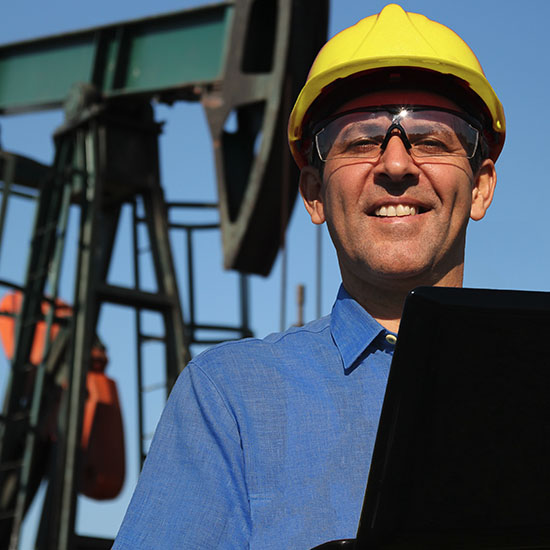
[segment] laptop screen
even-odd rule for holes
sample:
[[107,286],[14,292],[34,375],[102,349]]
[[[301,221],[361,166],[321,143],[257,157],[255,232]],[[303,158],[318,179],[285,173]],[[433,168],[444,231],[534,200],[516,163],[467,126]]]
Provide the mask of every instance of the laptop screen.
[[446,288],[418,288],[407,298],[384,402],[355,548],[550,548],[550,293]]

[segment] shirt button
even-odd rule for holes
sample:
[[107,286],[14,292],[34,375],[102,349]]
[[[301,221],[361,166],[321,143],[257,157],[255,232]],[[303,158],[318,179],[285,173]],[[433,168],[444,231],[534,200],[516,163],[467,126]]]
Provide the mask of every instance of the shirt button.
[[394,345],[395,345],[397,341],[397,337],[395,335],[391,334],[387,334],[385,337],[386,340],[389,344]]

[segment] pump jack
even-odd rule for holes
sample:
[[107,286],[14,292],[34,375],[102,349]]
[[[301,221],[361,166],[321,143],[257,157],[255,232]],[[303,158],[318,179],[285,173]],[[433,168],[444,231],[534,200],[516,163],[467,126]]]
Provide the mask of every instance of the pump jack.
[[[52,167],[45,167],[18,155],[0,154],[0,179],[3,183],[0,210],[0,236],[12,184],[38,188],[37,213],[24,284],[1,280],[2,285],[21,290],[23,297],[17,318],[10,379],[0,423],[0,490],[14,482],[16,498],[0,502],[0,548],[18,549],[21,525],[35,488],[36,459],[39,454],[38,426],[49,397],[48,367],[58,348],[56,340],[46,339],[43,357],[37,366],[30,358],[38,322],[46,323],[45,335],[60,321],[54,306],[42,310],[44,302],[54,305],[58,297],[60,264],[69,207],[76,204],[80,211],[79,245],[72,312],[61,323],[66,337],[67,390],[58,419],[55,459],[48,471],[48,488],[36,548],[61,550],[110,548],[112,540],[76,535],[75,528],[85,392],[101,303],[116,303],[134,308],[137,316],[137,351],[140,364],[140,343],[148,337],[139,328],[140,311],[159,311],[164,323],[166,393],[190,357],[190,344],[198,341],[193,321],[185,326],[169,238],[169,218],[158,171],[158,138],[161,128],[154,118],[151,102],[200,101],[205,109],[212,137],[216,163],[219,212],[225,267],[243,273],[268,274],[275,258],[295,199],[297,176],[286,147],[285,128],[290,107],[313,58],[325,38],[328,15],[328,0],[236,0],[185,11],[0,47],[0,115],[65,106],[66,122],[55,133],[56,154]],[[147,229],[158,292],[145,291],[140,286],[137,266],[134,287],[116,286],[106,282],[121,210],[126,203],[133,206],[135,228],[142,223]],[[224,327],[240,336],[249,335],[246,311],[246,284],[243,278],[242,322],[240,327]],[[237,118],[237,131],[230,133],[223,128],[232,113]],[[34,381],[29,395],[28,380]]]

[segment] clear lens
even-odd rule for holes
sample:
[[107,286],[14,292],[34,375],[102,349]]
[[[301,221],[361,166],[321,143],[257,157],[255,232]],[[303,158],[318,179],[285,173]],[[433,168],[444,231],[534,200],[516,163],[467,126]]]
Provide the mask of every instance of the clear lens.
[[322,160],[345,158],[377,159],[382,151],[381,147],[390,128],[398,135],[404,131],[410,144],[409,154],[417,158],[439,158],[449,156],[473,158],[477,147],[480,132],[465,120],[456,114],[447,111],[424,109],[417,110],[403,108],[388,110],[364,110],[345,113],[327,122],[323,128],[315,134],[315,141],[318,153]]

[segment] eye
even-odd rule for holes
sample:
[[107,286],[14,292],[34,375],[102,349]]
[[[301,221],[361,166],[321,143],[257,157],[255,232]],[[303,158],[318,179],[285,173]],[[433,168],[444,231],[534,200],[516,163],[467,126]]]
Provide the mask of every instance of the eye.
[[443,147],[443,148],[447,147],[446,143],[440,140],[433,137],[428,137],[421,139],[414,143],[417,145],[429,147]]
[[351,138],[346,142],[345,147],[346,150],[361,151],[369,150],[373,150],[379,148],[382,142],[382,138],[379,136],[359,136],[355,138]]
[[432,153],[444,153],[450,151],[450,145],[448,140],[444,136],[438,135],[414,134],[408,136],[413,148],[419,152]]
[[368,137],[364,137],[353,140],[348,145],[351,147],[374,146],[379,145],[379,144],[375,139]]

